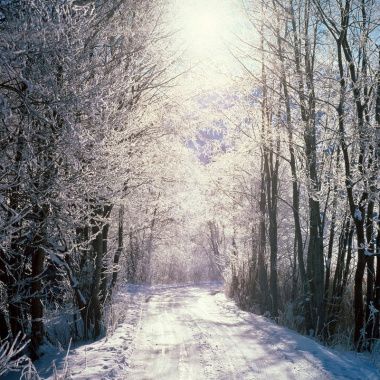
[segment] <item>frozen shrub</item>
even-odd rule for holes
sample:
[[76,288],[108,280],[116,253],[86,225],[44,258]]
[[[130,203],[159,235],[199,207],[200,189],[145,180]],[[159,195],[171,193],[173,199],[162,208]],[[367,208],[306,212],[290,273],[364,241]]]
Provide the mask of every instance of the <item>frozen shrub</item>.
[[26,339],[25,335],[20,339],[21,333],[19,333],[16,337],[12,344],[7,340],[3,341],[0,347],[0,376],[4,375],[7,371],[21,371],[26,365],[31,364],[29,358],[22,354],[22,352],[26,346],[30,342]]

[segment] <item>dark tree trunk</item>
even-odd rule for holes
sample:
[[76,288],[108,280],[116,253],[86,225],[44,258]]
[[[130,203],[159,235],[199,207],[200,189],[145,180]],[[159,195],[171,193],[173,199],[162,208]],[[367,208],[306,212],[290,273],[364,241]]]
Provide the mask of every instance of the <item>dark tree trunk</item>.
[[[130,230],[129,235],[129,246],[127,252],[127,276],[128,282],[134,283],[136,280],[137,272],[137,268],[139,257],[139,248],[137,239],[135,239],[132,230]],[[136,240],[135,242],[133,241]]]
[[95,221],[92,230],[92,234],[96,236],[92,243],[94,251],[95,262],[91,293],[91,309],[93,312],[94,331],[93,335],[95,340],[100,335],[101,331],[101,321],[102,315],[100,297],[100,292],[101,276],[103,260],[103,242],[102,229],[97,225],[98,221]]
[[107,263],[106,258],[108,251],[108,243],[109,225],[107,222],[102,228],[102,257],[103,255],[102,263],[101,278],[100,289],[100,293],[99,298],[101,303],[103,304],[106,302],[108,289],[107,288],[108,283],[107,278],[108,267]]
[[309,198],[310,215],[309,236],[309,241],[307,261],[307,271],[310,287],[313,326],[316,334],[320,333],[324,326],[324,273],[323,250],[323,239],[321,235],[321,231],[319,230],[320,222],[320,213],[319,202],[314,201],[312,198]]
[[264,161],[267,190],[266,195],[268,208],[269,230],[270,262],[270,288],[271,310],[271,315],[274,319],[278,317],[278,296],[277,273],[278,236],[277,213],[278,181],[279,158],[275,151],[279,152],[280,147],[278,138],[276,136],[277,142],[275,145],[272,135],[271,140],[266,143],[270,145],[269,149],[265,148],[263,153],[264,157]]
[[119,211],[118,237],[118,248],[114,255],[113,268],[112,278],[111,285],[111,291],[113,290],[117,282],[117,279],[119,271],[119,260],[124,248],[123,242],[124,226],[124,207],[125,206],[121,205]]
[[298,292],[298,278],[299,278],[298,274],[297,257],[297,240],[295,236],[294,240],[293,255],[293,262],[291,263],[292,273],[292,278],[291,299],[292,304],[296,301]]
[[[331,268],[334,244],[336,223],[337,204],[338,196],[338,190],[336,183],[332,189],[333,195],[330,230],[328,246],[326,266],[325,282],[324,295],[325,309],[327,313],[329,298],[329,292],[331,288],[330,280],[331,272]],[[339,167],[340,157],[340,151],[339,147],[336,153],[336,169],[340,168]],[[324,228],[326,213],[328,205],[328,201],[326,201],[322,226],[322,232]],[[339,268],[341,274],[341,263],[338,256],[337,269]],[[331,186],[329,182],[329,194],[331,190]],[[332,290],[333,292],[334,285]]]
[[[314,84],[314,52],[312,52],[309,37],[310,20],[308,16],[310,13],[310,2],[306,2],[304,10],[303,29],[303,34],[302,38],[304,45],[304,52],[302,53],[301,39],[298,34],[298,30],[293,2],[291,0],[291,13],[292,31],[294,39],[294,54],[298,85],[298,94],[301,111],[301,117],[304,124],[304,135],[307,169],[308,178],[310,182],[308,191],[309,193],[309,242],[307,254],[307,278],[309,283],[312,323],[312,329],[318,335],[324,326],[324,271],[323,248],[323,231],[321,231],[320,206],[318,198],[319,182],[317,170],[316,149],[315,101]],[[301,67],[302,60],[304,60],[304,68]],[[307,87],[307,94],[304,92]]]
[[43,278],[45,255],[44,247],[47,247],[47,240],[46,221],[49,214],[49,205],[46,204],[39,209],[37,213],[39,220],[37,226],[37,230],[31,247],[32,259],[31,307],[31,317],[32,321],[31,326],[31,344],[33,359],[38,358],[38,349],[43,344],[44,338],[43,311],[43,299],[42,301],[43,286],[42,282]]
[[[375,314],[374,329],[374,338],[379,340],[380,334],[380,226],[379,215],[376,224],[377,230],[378,232],[376,238],[376,266],[375,289],[375,295],[374,306],[379,312]],[[379,140],[380,132],[380,51],[379,49],[378,64],[379,68],[377,72],[376,81],[376,110],[375,114],[376,126],[376,133],[378,140],[376,146],[375,152],[375,156],[376,166],[379,167],[380,165],[380,138]],[[380,214],[380,201],[378,204],[378,214]]]
[[374,222],[374,202],[371,198],[368,203],[367,211],[366,234],[367,245],[366,252],[369,255],[366,255],[367,273],[367,286],[366,293],[367,291],[366,312],[366,335],[365,337],[368,341],[371,350],[374,342],[373,340],[375,333],[374,329],[375,315],[373,312],[375,296],[374,288],[375,282],[375,262],[374,258],[375,248]]
[[[10,258],[4,258],[4,262],[8,264],[5,270],[7,288],[8,308],[9,324],[13,339],[15,339],[18,333],[23,331],[23,326],[22,322],[23,318],[20,297],[22,294],[20,287],[18,283],[19,278],[24,277],[22,258],[24,247],[20,246],[18,242],[18,236],[11,236],[10,253]],[[18,132],[15,159],[15,172],[20,170],[25,142],[22,133],[22,128]],[[15,185],[10,189],[9,198],[9,209],[18,212],[20,209],[20,185]],[[22,227],[22,221],[20,220],[13,224],[14,228],[21,229]],[[10,219],[13,217],[10,210],[7,217]],[[19,179],[14,179],[15,183],[17,183]]]
[[9,334],[7,320],[6,322],[5,316],[3,312],[0,312],[0,346],[2,341],[8,338],[9,338]]
[[259,233],[260,237],[258,257],[258,275],[259,279],[260,299],[259,303],[260,309],[260,313],[263,314],[268,310],[268,284],[267,269],[265,263],[266,238],[265,217],[265,202],[266,204],[265,190],[264,173],[262,168],[260,196],[260,228]]
[[364,312],[363,289],[363,282],[366,264],[366,259],[364,251],[364,248],[359,248],[365,246],[365,239],[362,227],[357,231],[358,252],[357,267],[355,272],[354,281],[355,286],[354,289],[354,306],[355,320],[354,341],[357,345],[359,350],[363,350],[363,338],[362,333],[364,325],[364,318],[365,314]]
[[89,243],[90,239],[90,228],[87,226],[84,227],[76,229],[76,234],[77,244],[81,245],[80,251],[80,255],[79,266],[81,272],[84,268],[89,258],[89,251],[87,248],[87,244]]
[[[379,312],[375,314],[374,329],[374,339],[379,339],[380,337],[380,316],[379,318],[380,312],[380,229],[379,222],[377,223],[378,231],[377,235],[376,254],[377,252],[376,261],[376,267],[375,290],[375,296],[374,305],[375,307]],[[379,211],[380,209],[380,203],[379,205]]]
[[65,260],[66,266],[63,262],[62,264],[64,267],[68,276],[71,286],[74,291],[75,297],[83,323],[84,327],[84,338],[88,340],[88,305],[79,287],[78,280],[74,277],[72,267],[70,255],[65,255]]
[[39,347],[43,344],[44,338],[43,312],[42,293],[42,276],[44,269],[44,261],[45,255],[44,251],[42,247],[37,247],[33,253],[32,262],[32,280],[31,289],[32,293],[31,302],[31,316],[32,320],[31,327],[31,337],[32,359],[38,358],[38,351]]
[[341,305],[343,298],[343,296],[347,286],[348,279],[352,254],[352,247],[354,230],[349,217],[347,220],[343,229],[342,229],[339,241],[338,256],[331,294],[329,299],[328,320],[328,334],[334,334],[341,311]]
[[[110,224],[106,221],[102,227],[102,258],[103,256],[102,263],[101,279],[100,290],[100,301],[102,305],[106,302],[108,293],[107,278],[108,267],[106,259],[108,252],[108,238]],[[103,215],[103,219],[109,219],[112,209],[112,205],[104,206]]]

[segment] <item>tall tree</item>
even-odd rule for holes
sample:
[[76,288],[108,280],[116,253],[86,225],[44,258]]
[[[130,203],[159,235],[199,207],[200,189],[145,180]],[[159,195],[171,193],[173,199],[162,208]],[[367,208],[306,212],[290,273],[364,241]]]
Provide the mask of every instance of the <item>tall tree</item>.
[[[339,120],[339,133],[341,149],[345,168],[345,183],[350,213],[355,225],[358,249],[358,259],[355,274],[354,310],[355,314],[355,334],[354,338],[359,350],[364,347],[366,338],[370,338],[372,334],[367,329],[368,337],[364,333],[365,318],[370,325],[370,306],[373,302],[374,274],[374,240],[373,227],[375,205],[374,200],[377,192],[376,185],[378,174],[378,158],[375,153],[378,136],[374,138],[376,128],[374,121],[376,112],[372,105],[377,85],[373,68],[377,63],[377,52],[376,37],[373,33],[374,27],[379,21],[379,16],[373,6],[373,2],[355,1],[348,0],[344,2],[334,3],[332,7],[325,8],[325,2],[313,1],[327,29],[335,42],[336,60],[339,72],[339,99],[336,108]],[[363,284],[366,266],[368,267],[367,280],[367,308],[364,307]],[[351,123],[347,105],[348,101],[353,108],[355,122]],[[348,131],[352,131],[358,138],[354,142]]]

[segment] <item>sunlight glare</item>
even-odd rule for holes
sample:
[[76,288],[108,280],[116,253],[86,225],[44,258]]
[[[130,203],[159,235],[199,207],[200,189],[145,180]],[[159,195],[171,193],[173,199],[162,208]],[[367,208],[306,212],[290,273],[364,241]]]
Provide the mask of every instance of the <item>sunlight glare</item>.
[[170,19],[169,23],[175,32],[172,47],[180,56],[179,64],[184,73],[181,77],[182,81],[181,89],[194,93],[212,88],[214,89],[228,86],[241,71],[240,63],[232,56],[230,49],[236,44],[237,36],[240,36],[244,18],[241,9],[237,5],[237,1],[233,0],[170,0]]
[[178,1],[178,24],[183,42],[185,47],[194,58],[201,59],[207,58],[213,55],[218,54],[223,47],[223,43],[228,36],[230,26],[232,21],[231,17],[232,11],[231,1],[227,0],[195,0],[185,1]]

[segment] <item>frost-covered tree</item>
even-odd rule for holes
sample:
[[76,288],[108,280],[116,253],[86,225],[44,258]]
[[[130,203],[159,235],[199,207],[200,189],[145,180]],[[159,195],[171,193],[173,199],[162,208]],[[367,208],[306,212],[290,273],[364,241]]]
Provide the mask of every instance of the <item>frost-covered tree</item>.
[[[342,304],[350,299],[350,276],[355,270],[354,293],[355,342],[360,350],[379,333],[377,314],[372,305],[378,305],[376,287],[379,270],[374,266],[377,253],[378,175],[378,64],[378,36],[376,32],[379,16],[375,2],[347,2],[292,1],[242,1],[242,7],[249,24],[245,34],[230,46],[230,51],[246,73],[245,80],[236,84],[235,108],[240,111],[227,113],[239,147],[252,146],[261,144],[263,167],[255,169],[262,173],[261,184],[277,179],[276,171],[267,171],[266,158],[275,163],[274,158],[280,160],[279,192],[270,199],[271,193],[265,185],[255,192],[262,194],[261,213],[262,226],[254,235],[264,237],[259,246],[267,253],[274,245],[270,237],[270,220],[271,201],[276,198],[278,215],[293,215],[293,223],[278,223],[277,237],[280,251],[288,252],[293,291],[280,297],[279,308],[299,297],[297,313],[302,313],[305,331],[319,334],[329,340],[340,324],[349,323],[351,316],[342,314]],[[264,299],[268,281],[266,269],[272,258],[265,253],[257,264],[264,285],[257,276],[256,288]],[[249,166],[244,167],[245,174],[237,175],[233,167],[241,166],[240,148],[228,158],[236,163],[230,167],[235,192],[242,192],[244,187],[238,184],[249,172]],[[278,268],[280,281],[287,278],[285,262],[279,257]],[[256,137],[245,128],[251,120],[255,120]],[[270,126],[278,131],[278,150]],[[288,242],[291,238],[294,242],[292,254]],[[243,274],[234,279],[247,282]],[[267,126],[260,137],[260,125]],[[367,305],[363,305],[365,293],[367,297]],[[354,235],[358,243],[351,243]],[[263,113],[260,124],[260,106]],[[263,299],[262,308],[268,308]],[[368,288],[364,292],[363,280]],[[288,238],[282,239],[285,230]]]
[[1,229],[0,233],[1,279],[5,294],[2,317],[6,321],[1,335],[5,338],[7,324],[14,340],[20,331],[30,334],[32,354],[36,356],[45,336],[43,314],[51,298],[61,303],[65,287],[73,294],[71,301],[81,313],[84,334],[98,337],[102,330],[102,315],[108,290],[105,262],[108,252],[109,220],[114,203],[123,196],[131,176],[140,175],[133,166],[136,155],[142,154],[137,146],[142,136],[153,139],[154,120],[149,116],[150,108],[168,79],[165,71],[173,58],[163,54],[166,35],[160,25],[164,14],[163,3],[134,1],[1,1],[1,55],[0,85],[1,119],[0,135],[1,159]]

